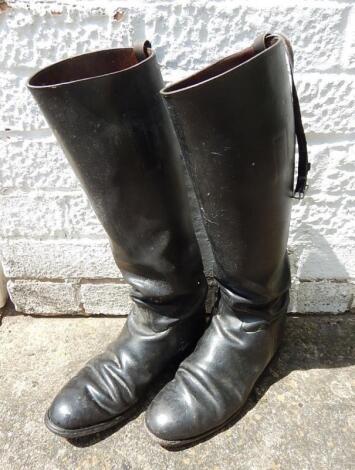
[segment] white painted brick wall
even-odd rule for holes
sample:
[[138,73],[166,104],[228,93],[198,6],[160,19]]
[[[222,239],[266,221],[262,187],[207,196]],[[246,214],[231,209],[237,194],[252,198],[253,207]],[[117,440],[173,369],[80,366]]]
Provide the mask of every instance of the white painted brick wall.
[[[0,5],[0,253],[10,295],[19,311],[32,314],[127,314],[129,290],[113,262],[106,237],[52,134],[25,86],[27,78],[39,68],[72,55],[104,48],[127,46],[134,41],[149,38],[156,49],[164,77],[168,81],[181,77],[249,44],[259,32],[282,31],[290,37],[295,49],[296,77],[309,144],[312,167],[309,192],[305,200],[294,204],[289,246],[293,280],[291,311],[303,313],[342,312],[352,309],[355,289],[355,89],[355,6],[353,1],[262,0],[160,1],[57,0],[9,1]],[[206,262],[206,274],[211,277],[213,258],[192,199],[194,223]]]

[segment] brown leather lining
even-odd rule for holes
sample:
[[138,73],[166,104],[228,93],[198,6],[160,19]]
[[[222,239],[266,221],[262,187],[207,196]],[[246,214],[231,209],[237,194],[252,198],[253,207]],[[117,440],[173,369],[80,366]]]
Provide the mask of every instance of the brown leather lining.
[[223,73],[250,59],[255,55],[255,51],[252,47],[248,47],[248,48],[233,54],[213,64],[191,76],[175,84],[170,86],[165,89],[166,92],[176,91],[183,88],[188,87],[207,80]]
[[68,59],[50,66],[36,74],[30,81],[30,85],[37,86],[58,85],[62,83],[71,82],[94,77],[104,75],[126,69],[138,63],[137,59],[132,48],[125,49],[117,49],[100,51],[79,56]]

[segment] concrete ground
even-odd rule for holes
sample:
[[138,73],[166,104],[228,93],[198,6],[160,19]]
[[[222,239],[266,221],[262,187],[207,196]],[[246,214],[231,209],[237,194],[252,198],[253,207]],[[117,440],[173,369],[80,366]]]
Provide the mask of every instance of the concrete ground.
[[184,450],[172,452],[163,449],[151,441],[143,426],[143,411],[127,425],[112,432],[73,442],[53,436],[43,425],[43,415],[52,398],[61,385],[88,359],[103,348],[121,329],[125,319],[115,318],[39,318],[17,316],[8,310],[3,316],[0,332],[0,468],[5,470],[30,469],[120,469],[125,470],[152,469],[218,469],[267,470],[276,469],[349,470],[355,468],[355,356],[354,352],[355,318],[347,315],[336,317],[294,316],[289,318],[285,340],[280,352],[260,381],[239,421],[209,440]]

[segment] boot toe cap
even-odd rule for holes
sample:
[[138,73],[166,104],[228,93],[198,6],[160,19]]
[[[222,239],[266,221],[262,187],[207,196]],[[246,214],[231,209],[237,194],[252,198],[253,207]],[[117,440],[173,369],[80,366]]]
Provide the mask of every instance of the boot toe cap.
[[[46,425],[52,432],[65,437],[73,437],[90,434],[100,430],[100,428],[105,426],[105,422],[111,420],[114,416],[102,407],[96,397],[89,393],[87,382],[83,381],[80,376],[75,377],[58,393],[47,412],[45,419]],[[100,393],[97,389],[96,393]]]
[[181,440],[182,436],[181,427],[178,421],[178,413],[169,407],[159,404],[156,406],[154,405],[147,410],[145,421],[146,419],[146,426],[148,430],[156,439],[164,441],[172,441]]
[[171,383],[161,391],[153,401],[146,412],[145,419],[145,423],[148,430],[155,438],[161,441],[169,442],[182,441],[187,440],[198,433],[197,428],[197,423],[193,414],[190,408],[182,396],[174,393],[174,384]]
[[90,405],[88,400],[79,388],[79,390],[69,387],[65,387],[55,398],[47,412],[46,418],[46,422],[51,431],[59,433],[60,430],[67,431],[73,431],[92,426],[97,419],[90,409]]

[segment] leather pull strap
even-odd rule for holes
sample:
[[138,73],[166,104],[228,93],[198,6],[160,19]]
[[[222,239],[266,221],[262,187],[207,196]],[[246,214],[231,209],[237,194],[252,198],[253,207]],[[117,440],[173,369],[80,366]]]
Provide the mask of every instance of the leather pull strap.
[[265,34],[259,35],[254,41],[252,46],[256,54],[257,53],[258,54],[266,49],[266,38],[271,35],[268,33]]
[[280,39],[283,41],[288,57],[290,65],[292,84],[292,89],[293,105],[295,125],[295,131],[297,140],[299,157],[298,160],[298,173],[296,185],[293,194],[293,198],[302,199],[308,186],[307,185],[307,178],[311,165],[308,160],[308,152],[306,139],[303,126],[299,101],[293,75],[294,59],[293,49],[289,40],[283,34],[272,34],[266,33],[256,38],[253,44],[253,47],[256,53],[260,53],[275,42]]
[[143,42],[133,45],[133,50],[136,57],[138,61],[141,61],[145,59],[149,56],[149,51],[147,50],[152,48],[150,41],[147,40]]

